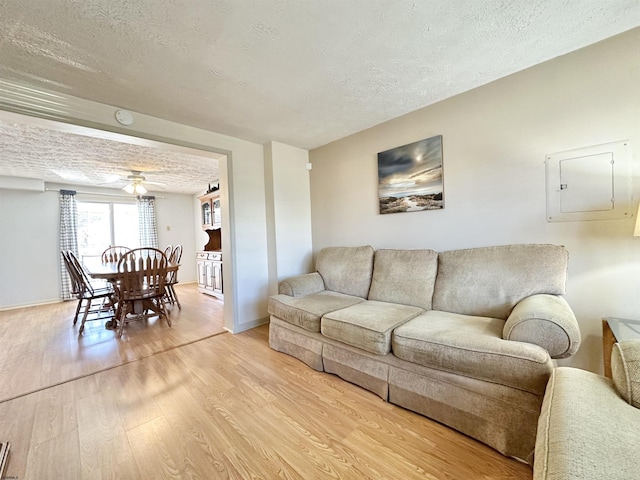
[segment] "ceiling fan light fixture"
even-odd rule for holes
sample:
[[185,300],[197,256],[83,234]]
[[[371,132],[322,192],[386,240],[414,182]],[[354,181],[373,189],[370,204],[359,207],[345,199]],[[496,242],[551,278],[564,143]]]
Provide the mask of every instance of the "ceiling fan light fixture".
[[123,186],[123,190],[130,194],[141,195],[147,194],[147,190],[142,184],[133,182],[129,184],[124,187]]

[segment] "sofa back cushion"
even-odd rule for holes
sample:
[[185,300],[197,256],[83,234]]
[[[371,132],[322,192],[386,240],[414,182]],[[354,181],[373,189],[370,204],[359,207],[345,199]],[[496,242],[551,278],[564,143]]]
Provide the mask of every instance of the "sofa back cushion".
[[373,276],[368,299],[420,307],[426,310],[430,310],[432,306],[432,300],[437,270],[438,253],[432,250],[379,250],[375,251]]
[[374,249],[370,246],[363,246],[359,247],[328,247],[321,250],[316,258],[316,269],[323,279],[325,285],[325,289],[345,294],[366,298],[370,288],[373,268]]
[[568,253],[564,247],[552,245],[523,244],[469,249],[444,252],[439,254],[438,270],[433,299],[433,309],[456,313],[506,319],[513,308],[520,300],[534,294],[551,294],[560,295],[565,293],[566,274],[568,262]]

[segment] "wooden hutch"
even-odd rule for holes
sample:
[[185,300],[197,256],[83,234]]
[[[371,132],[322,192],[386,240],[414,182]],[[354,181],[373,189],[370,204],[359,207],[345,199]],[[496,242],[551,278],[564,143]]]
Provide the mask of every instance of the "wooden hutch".
[[222,257],[221,220],[220,193],[217,189],[199,198],[201,205],[201,217],[202,229],[207,233],[209,238],[208,242],[201,251],[196,251],[197,263],[198,285],[198,290],[203,293],[223,299]]

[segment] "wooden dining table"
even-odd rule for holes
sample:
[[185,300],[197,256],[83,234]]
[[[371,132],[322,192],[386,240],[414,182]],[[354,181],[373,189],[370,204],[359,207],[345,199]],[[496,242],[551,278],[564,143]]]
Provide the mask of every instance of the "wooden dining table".
[[[116,283],[120,274],[118,267],[119,262],[102,262],[100,258],[94,257],[83,258],[83,264],[91,278],[97,279],[101,279],[111,283]],[[142,300],[134,303],[134,313],[140,313],[146,310],[150,310],[157,313],[156,306],[150,301]],[[167,263],[167,274],[177,271],[180,267],[180,263]],[[108,329],[114,329],[117,327],[118,315],[113,319],[106,322],[105,327]],[[119,310],[116,307],[116,312]]]
[[[102,279],[111,282],[116,281],[119,274],[118,269],[118,262],[111,262],[103,263],[99,258],[92,257],[83,260],[83,264],[86,268],[90,276],[95,279]],[[179,270],[180,264],[178,263],[167,263],[167,274]]]

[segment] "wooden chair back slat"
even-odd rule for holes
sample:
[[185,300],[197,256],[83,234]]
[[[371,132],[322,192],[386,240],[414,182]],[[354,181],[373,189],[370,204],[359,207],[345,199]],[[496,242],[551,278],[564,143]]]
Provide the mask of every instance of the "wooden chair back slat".
[[169,263],[178,264],[181,260],[182,252],[183,248],[182,245],[176,245],[173,250],[169,258]]
[[132,251],[127,247],[121,246],[110,246],[101,254],[101,259],[103,263],[117,263],[122,257],[125,253]]
[[[183,249],[182,245],[176,245],[173,250],[168,260],[170,264],[174,265],[180,263]],[[177,283],[177,276],[178,270],[174,270],[168,274],[167,283],[173,284]]]
[[75,295],[82,295],[83,291],[81,279],[79,279],[77,274],[76,269],[71,260],[69,251],[60,251],[71,282],[71,293]]
[[68,251],[67,254],[70,262],[73,267],[80,290],[82,294],[86,293],[90,296],[95,295],[95,290],[93,286],[87,273],[83,267],[81,263],[72,251]]
[[154,248],[143,247],[143,248],[134,249],[124,255],[118,264],[119,280],[118,286],[120,298],[125,301],[157,297],[163,295],[165,286],[167,271],[167,259],[163,252]]

